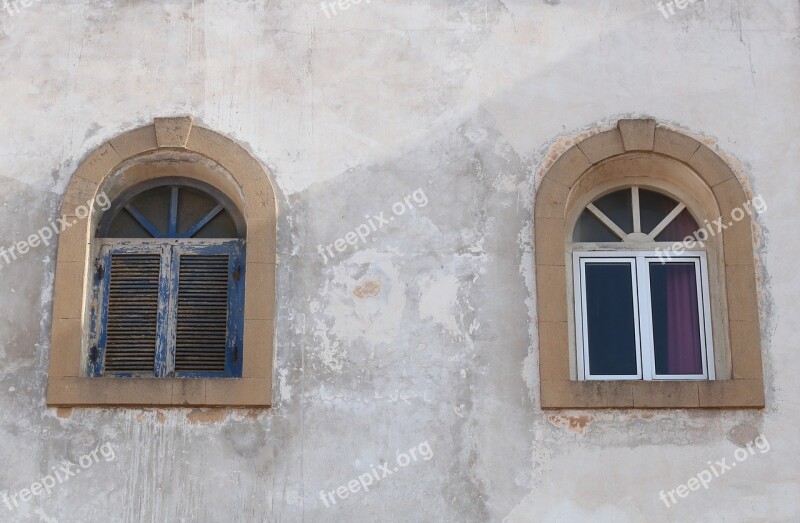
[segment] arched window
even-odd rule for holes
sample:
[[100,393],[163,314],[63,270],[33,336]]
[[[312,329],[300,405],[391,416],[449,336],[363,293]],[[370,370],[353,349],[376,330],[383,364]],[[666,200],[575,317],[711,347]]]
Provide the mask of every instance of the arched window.
[[91,315],[93,320],[88,372],[89,376],[222,377],[240,377],[242,367],[241,348],[243,321],[245,251],[243,243],[244,223],[233,204],[212,187],[201,182],[177,178],[165,178],[138,185],[120,196],[101,219],[96,233],[97,251],[94,297]]
[[[49,360],[47,403],[52,406],[264,407],[271,405],[274,339],[277,208],[272,181],[260,162],[234,141],[214,131],[195,125],[191,117],[156,118],[153,123],[118,135],[91,152],[77,168],[64,193],[60,212],[63,222],[72,225],[59,236],[54,283],[53,314]],[[108,202],[100,207],[83,208],[87,201]]]
[[577,141],[548,164],[537,188],[533,222],[539,371],[542,408],[748,408],[764,406],[764,390],[751,218],[756,197],[748,194],[736,174],[712,149],[653,120],[620,120],[615,127]]
[[714,379],[714,365],[707,261],[704,245],[696,243],[694,249],[672,253],[673,243],[693,235],[700,227],[685,205],[662,193],[634,185],[605,194],[595,199],[581,212],[573,231],[572,240],[578,380],[623,380]]

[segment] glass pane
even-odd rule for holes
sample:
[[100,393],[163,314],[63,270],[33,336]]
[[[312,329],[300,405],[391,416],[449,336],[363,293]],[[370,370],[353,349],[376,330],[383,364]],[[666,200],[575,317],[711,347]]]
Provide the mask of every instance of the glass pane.
[[685,209],[656,237],[656,241],[682,241],[688,236],[692,236],[699,227],[689,211]]
[[[146,191],[132,199],[130,204],[152,224],[162,235],[166,235],[168,230],[170,199],[170,188],[165,186]],[[121,211],[120,214],[124,213],[126,211]]]
[[650,263],[650,279],[656,373],[664,375],[698,375],[703,373],[700,325],[699,321],[696,273],[695,263]]
[[618,226],[625,232],[629,233],[633,232],[632,193],[630,188],[611,193],[593,202],[595,206],[599,209]]
[[641,228],[643,233],[648,234],[671,212],[674,210],[679,203],[671,198],[662,194],[649,190],[639,189],[639,196],[640,206]]
[[110,225],[106,236],[110,238],[153,238],[126,210],[122,209],[113,220]]
[[573,234],[573,242],[619,242],[623,241],[617,235],[612,232],[593,214],[589,210],[584,210],[577,222]]
[[239,236],[234,222],[229,213],[223,210],[198,231],[193,237],[196,238],[235,238]]
[[186,188],[181,188],[179,191],[177,229],[180,234],[184,234],[210,211],[217,205],[217,201],[204,193]]
[[609,376],[613,375],[628,376],[638,374],[633,291],[632,286],[632,265],[627,263],[586,263],[585,268],[586,308],[589,354],[589,368],[592,376]]

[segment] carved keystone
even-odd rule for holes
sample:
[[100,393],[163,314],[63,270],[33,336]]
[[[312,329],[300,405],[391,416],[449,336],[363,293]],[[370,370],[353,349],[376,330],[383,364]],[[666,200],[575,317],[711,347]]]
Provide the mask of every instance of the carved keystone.
[[656,121],[651,119],[631,119],[627,120],[619,120],[618,127],[626,151],[653,151]]
[[179,117],[155,118],[154,121],[158,147],[181,148],[185,149],[193,123],[193,118],[189,116]]

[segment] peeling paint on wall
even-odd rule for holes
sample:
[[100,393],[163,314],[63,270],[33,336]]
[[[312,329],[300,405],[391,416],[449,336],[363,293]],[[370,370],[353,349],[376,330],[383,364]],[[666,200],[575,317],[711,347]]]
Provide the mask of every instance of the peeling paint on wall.
[[[270,169],[278,192],[277,295],[273,407],[269,409],[49,409],[44,405],[52,307],[54,245],[31,252],[23,262],[0,267],[0,462],[0,490],[14,491],[106,440],[118,450],[116,461],[87,470],[47,498],[38,497],[11,513],[0,501],[0,521],[547,521],[798,520],[797,426],[800,422],[798,358],[792,320],[797,314],[798,149],[800,4],[783,0],[714,0],[665,20],[653,2],[512,2],[466,0],[458,2],[362,2],[329,20],[316,2],[37,2],[12,18],[0,11],[0,49],[3,137],[0,141],[0,238],[7,242],[23,239],[55,218],[66,185],[83,158],[101,143],[160,116],[192,114],[200,125],[235,139]],[[765,411],[615,410],[543,412],[540,406],[532,216],[535,191],[545,172],[569,146],[630,116],[648,116],[717,150],[753,194],[763,194],[770,211],[755,222],[767,403]],[[664,509],[657,492],[683,482],[705,462],[729,454],[757,434],[767,435],[773,450],[672,509]],[[433,459],[377,484],[368,494],[325,507],[318,494],[423,441],[436,450]],[[420,187],[431,203],[392,222],[362,245],[324,263],[316,251]]]

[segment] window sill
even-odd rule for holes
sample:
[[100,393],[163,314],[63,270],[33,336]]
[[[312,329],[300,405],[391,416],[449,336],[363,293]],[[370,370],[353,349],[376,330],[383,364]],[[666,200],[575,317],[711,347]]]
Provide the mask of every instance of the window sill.
[[595,381],[550,380],[542,379],[541,384],[541,404],[543,409],[592,408],[763,408],[765,405],[763,381],[758,379],[744,379],[704,381]]
[[98,378],[76,377],[50,377],[47,393],[47,405],[53,407],[239,407],[269,407],[271,402],[271,384],[269,378]]

